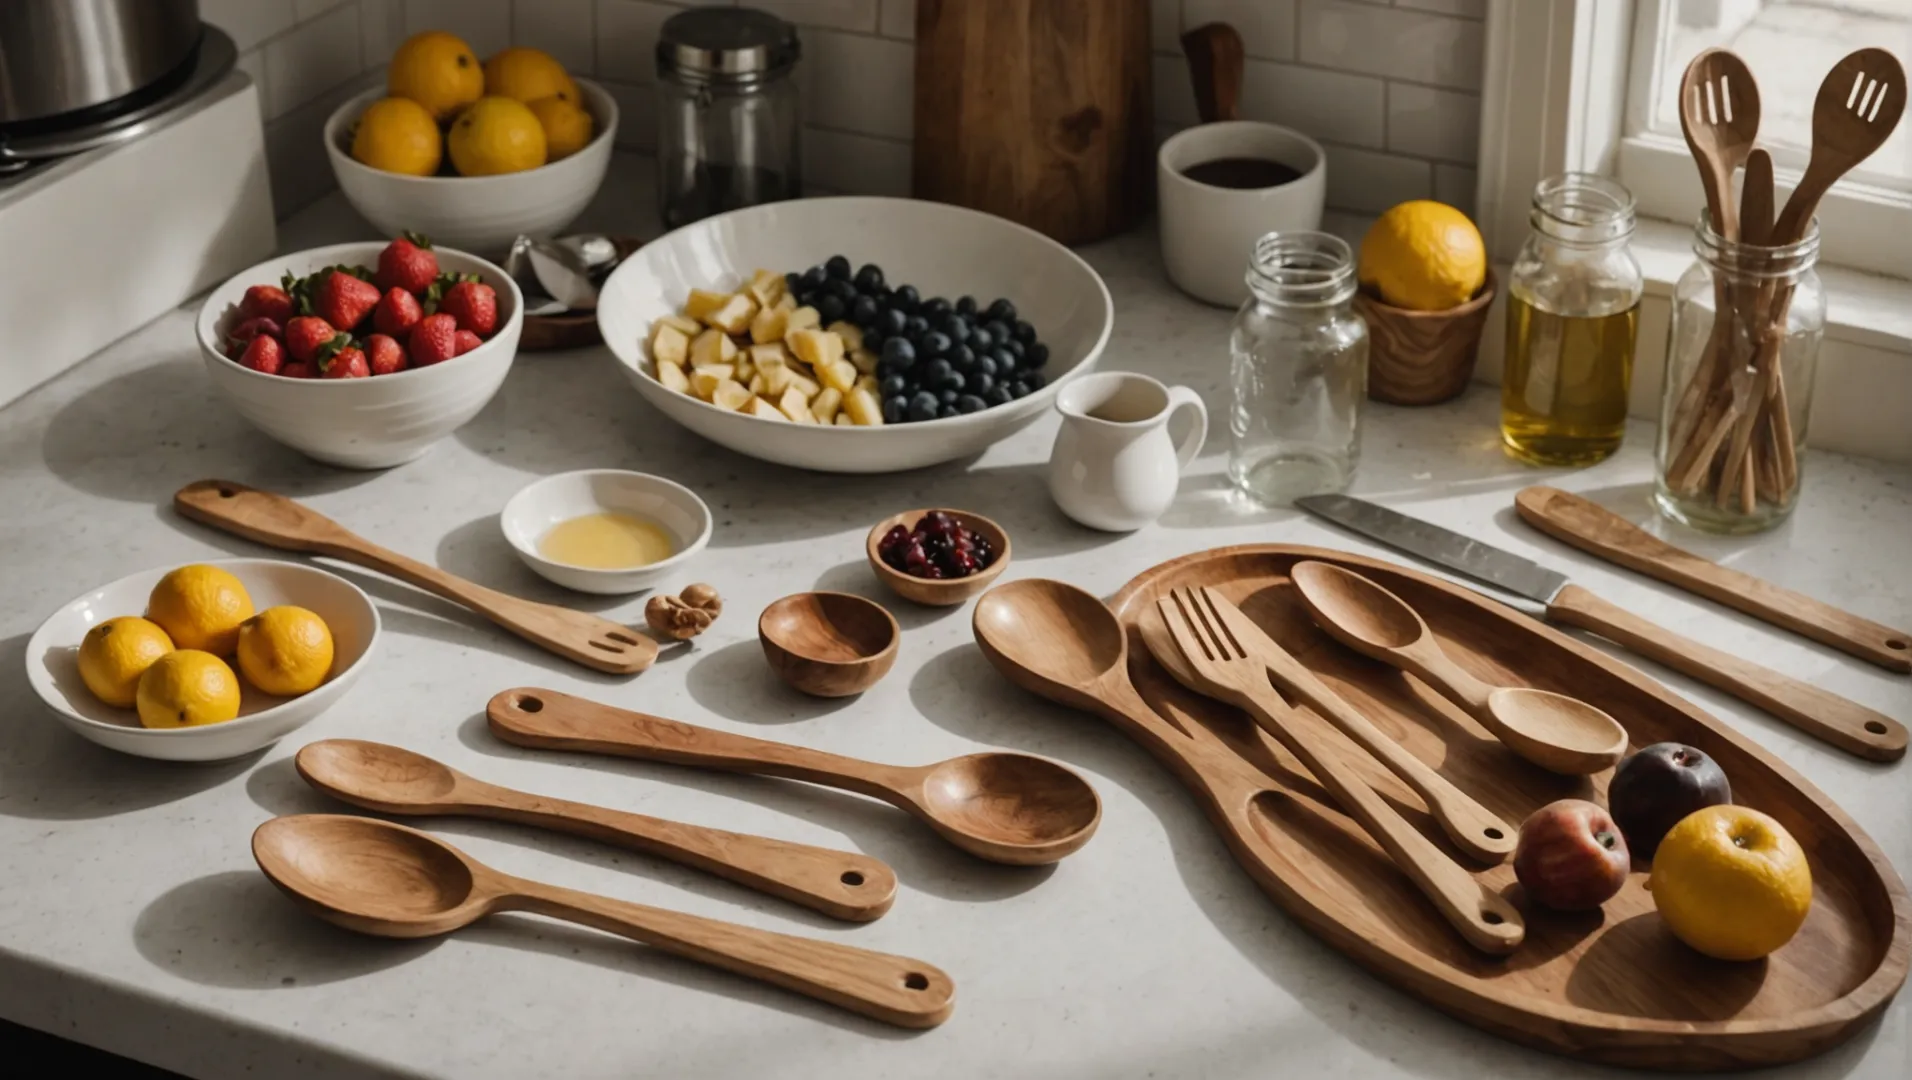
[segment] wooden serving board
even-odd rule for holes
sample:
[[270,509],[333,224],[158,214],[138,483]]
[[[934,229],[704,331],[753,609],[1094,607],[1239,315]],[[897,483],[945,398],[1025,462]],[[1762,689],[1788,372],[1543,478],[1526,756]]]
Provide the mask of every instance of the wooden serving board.
[[[1688,1070],[1748,1068],[1802,1059],[1842,1042],[1880,1013],[1905,981],[1912,950],[1912,906],[1903,883],[1878,847],[1830,799],[1776,757],[1645,675],[1516,611],[1425,574],[1380,561],[1329,550],[1285,545],[1251,545],[1194,554],[1150,569],[1126,585],[1109,604],[1127,631],[1130,675],[1144,700],[1183,732],[1158,730],[1112,717],[1199,793],[1240,863],[1287,913],[1371,971],[1467,1023],[1540,1048],[1617,1065]],[[1304,719],[1423,832],[1519,905],[1528,920],[1526,942],[1510,956],[1496,959],[1470,948],[1367,835],[1281,746],[1237,710],[1186,691],[1152,660],[1140,637],[1141,620],[1158,618],[1154,601],[1178,585],[1214,586],[1383,730],[1510,823],[1563,796],[1603,800],[1610,772],[1582,778],[1552,775],[1518,758],[1470,718],[1414,679],[1344,648],[1314,626],[1287,573],[1304,558],[1335,563],[1368,575],[1416,608],[1455,661],[1481,679],[1570,693],[1606,710],[1626,727],[1634,748],[1670,739],[1712,754],[1729,776],[1736,801],[1773,815],[1809,852],[1815,900],[1805,925],[1789,944],[1763,961],[1732,963],[1708,959],[1675,940],[1655,911],[1642,866],[1600,913],[1554,914],[1525,902],[1510,863],[1481,870],[1450,846],[1415,794],[1331,725],[1304,709]],[[1201,745],[1226,747],[1268,782],[1267,791],[1244,793],[1237,770],[1202,765]]]

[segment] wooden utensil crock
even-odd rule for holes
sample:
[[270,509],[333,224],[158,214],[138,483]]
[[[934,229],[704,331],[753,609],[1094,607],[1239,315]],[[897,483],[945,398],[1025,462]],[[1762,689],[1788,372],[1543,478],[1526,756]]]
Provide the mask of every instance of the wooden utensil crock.
[[1371,399],[1397,405],[1429,405],[1449,400],[1464,390],[1472,376],[1485,323],[1497,291],[1497,278],[1490,267],[1484,284],[1470,301],[1446,311],[1418,311],[1391,306],[1364,288],[1355,295],[1354,307],[1368,323],[1370,340],[1368,395]]
[[1150,63],[1150,10],[1145,0],[917,0],[913,162],[913,195],[1001,215],[1068,245],[1092,241],[1127,229],[1148,206],[1153,163]]

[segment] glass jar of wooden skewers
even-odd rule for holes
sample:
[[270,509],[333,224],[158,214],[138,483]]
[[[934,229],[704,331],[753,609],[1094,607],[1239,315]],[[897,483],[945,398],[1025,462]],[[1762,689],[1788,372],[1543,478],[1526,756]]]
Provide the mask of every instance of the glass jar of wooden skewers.
[[1725,241],[1703,217],[1695,229],[1695,262],[1678,281],[1674,298],[1658,440],[1655,501],[1670,518],[1706,531],[1740,533],[1769,529],[1789,516],[1799,495],[1810,401],[1825,322],[1825,297],[1815,270],[1820,240],[1816,222],[1799,242],[1774,248]]

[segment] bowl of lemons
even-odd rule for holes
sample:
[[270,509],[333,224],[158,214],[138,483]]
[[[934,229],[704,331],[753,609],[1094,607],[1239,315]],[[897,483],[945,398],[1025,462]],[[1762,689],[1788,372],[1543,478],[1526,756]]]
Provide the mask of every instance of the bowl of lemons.
[[92,742],[136,756],[175,761],[222,761],[260,750],[317,717],[340,699],[366,667],[381,629],[376,609],[364,593],[345,579],[306,564],[266,559],[234,559],[143,571],[87,592],[56,610],[28,640],[27,681],[66,727]]
[[597,191],[607,171],[618,122],[616,101],[601,86],[571,76],[556,59],[536,48],[511,46],[482,61],[460,37],[441,31],[426,31],[407,39],[391,57],[386,84],[350,99],[331,115],[324,128],[325,149],[342,192],[360,214],[387,236],[415,229],[443,244],[485,255],[501,255],[517,235],[550,236],[576,219]]

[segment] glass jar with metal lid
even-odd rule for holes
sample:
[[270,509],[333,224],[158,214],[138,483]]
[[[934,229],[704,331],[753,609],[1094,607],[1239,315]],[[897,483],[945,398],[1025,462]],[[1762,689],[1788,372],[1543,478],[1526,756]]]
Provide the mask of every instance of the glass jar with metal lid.
[[794,26],[778,17],[753,9],[708,7],[682,11],[663,22],[655,55],[658,78],[658,154],[660,215],[669,229],[736,208],[800,196],[798,87],[791,76],[801,52]]

